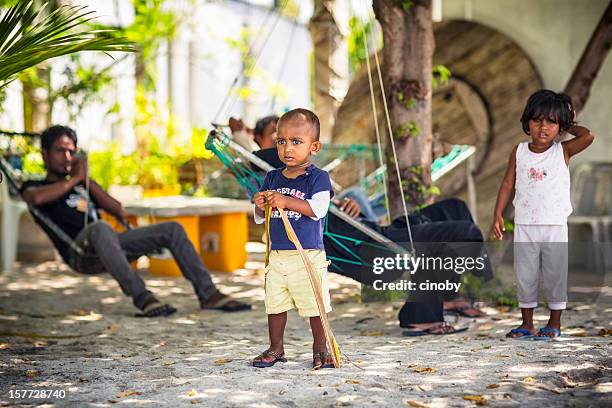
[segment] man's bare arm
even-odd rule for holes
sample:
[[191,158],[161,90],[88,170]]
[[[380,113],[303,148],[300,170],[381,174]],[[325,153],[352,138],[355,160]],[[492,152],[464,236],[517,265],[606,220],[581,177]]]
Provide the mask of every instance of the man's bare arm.
[[75,178],[70,178],[72,179],[59,181],[45,186],[33,187],[27,188],[22,194],[23,199],[29,204],[35,206],[40,206],[59,199],[73,188],[81,181]]
[[115,199],[110,195],[97,183],[94,180],[90,179],[90,186],[89,184],[90,193],[95,200],[99,207],[110,214],[118,218],[123,219],[127,216],[127,214],[119,201]]

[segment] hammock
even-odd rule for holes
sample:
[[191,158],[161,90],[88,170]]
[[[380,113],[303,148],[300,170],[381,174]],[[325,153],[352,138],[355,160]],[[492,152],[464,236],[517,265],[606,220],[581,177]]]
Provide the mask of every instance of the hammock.
[[[273,170],[272,166],[232,140],[229,136],[218,130],[214,130],[209,133],[205,146],[229,169],[246,193],[248,197],[252,197],[260,188],[263,183],[263,178],[261,172],[254,170],[253,165],[265,171]],[[402,254],[409,253],[408,249],[401,246],[362,223],[352,218],[331,203],[329,212],[366,235],[375,242],[370,242],[339,234],[330,231],[327,217],[323,235],[346,252],[347,258],[328,256],[328,260],[332,261],[334,267],[342,271],[342,265],[370,266],[359,254],[359,249],[364,246],[368,246],[395,254]],[[439,174],[448,172],[450,166],[454,167],[471,155],[476,150],[471,146],[455,146],[449,154],[434,161],[435,169],[432,174],[432,178]],[[381,172],[380,168],[376,172]]]
[[[75,270],[82,273],[95,274],[106,272],[98,256],[77,243],[54,222],[35,206],[28,204],[28,209],[36,222],[45,232],[51,240],[53,244],[60,254],[63,260]],[[8,185],[10,194],[17,196],[21,196],[21,184],[18,180],[16,172],[8,162],[4,158],[0,156],[0,178],[2,174]],[[127,229],[131,229],[131,226],[125,220],[117,218],[118,222]],[[131,261],[136,260],[140,255],[134,254],[126,253],[126,257]]]

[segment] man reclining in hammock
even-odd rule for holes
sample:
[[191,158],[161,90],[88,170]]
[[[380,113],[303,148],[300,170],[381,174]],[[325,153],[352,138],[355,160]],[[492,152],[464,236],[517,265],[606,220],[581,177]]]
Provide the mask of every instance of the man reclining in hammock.
[[[162,305],[146,287],[143,279],[131,268],[125,252],[137,257],[166,248],[170,250],[184,275],[193,285],[202,309],[213,309],[231,312],[250,309],[250,305],[234,300],[219,292],[181,225],[174,222],[167,222],[129,230],[122,233],[115,233],[108,223],[100,220],[98,208],[120,219],[124,219],[126,214],[120,203],[103,190],[96,182],[88,177],[87,162],[84,157],[76,157],[77,137],[75,131],[65,126],[52,126],[41,134],[42,155],[47,172],[45,180],[24,182],[21,190],[24,200],[29,204],[36,207],[56,224],[78,244],[96,255],[96,259],[113,277],[119,284],[124,294],[131,297],[135,306],[142,311],[144,317],[166,316],[177,310],[168,304]],[[97,265],[85,265],[70,254],[68,244],[56,246],[64,260],[79,273],[94,273]]]
[[[409,215],[412,232],[412,237],[415,242],[449,242],[482,243],[484,239],[483,234],[475,223],[467,206],[463,201],[456,199],[447,199],[424,208],[420,211]],[[399,313],[400,327],[413,328],[415,333],[430,334],[447,334],[456,331],[453,327],[444,323],[443,315],[444,311],[456,312],[466,317],[482,317],[484,313],[464,301],[451,301],[445,302],[434,300],[428,302],[406,302]],[[249,133],[252,133],[253,141],[261,148],[254,154],[274,167],[284,166],[278,157],[274,142],[277,116],[267,116],[256,123],[255,129],[249,130],[241,120],[230,118],[229,124],[233,135],[240,134],[238,141],[250,149]],[[349,196],[340,201],[335,199],[334,204],[351,216],[358,219],[364,224],[395,242],[410,242],[405,217],[399,217],[387,226],[380,226],[375,220],[374,213],[366,200],[358,200]],[[328,213],[328,230],[332,233],[367,242],[373,242],[372,238],[340,219],[332,213]],[[329,270],[354,279],[364,284],[372,285],[368,277],[372,276],[371,267],[362,264],[358,266],[353,264],[343,267],[337,262],[333,262]],[[350,255],[343,246],[326,235],[323,240],[328,257],[350,259]],[[481,271],[473,271],[474,274],[488,280],[493,277],[492,269],[487,257],[486,267]],[[471,250],[478,250],[478,245],[469,245]],[[443,148],[440,153],[445,153]]]

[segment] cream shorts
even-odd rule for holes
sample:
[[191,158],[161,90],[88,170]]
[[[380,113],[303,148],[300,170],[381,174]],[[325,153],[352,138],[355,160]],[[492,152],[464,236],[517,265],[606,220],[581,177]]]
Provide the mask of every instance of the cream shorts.
[[[313,291],[306,268],[297,250],[272,250],[270,253],[269,264],[266,268],[265,283],[265,305],[267,314],[278,314],[296,308],[300,316],[305,317],[319,316],[319,312]],[[330,300],[327,270],[329,263],[326,259],[325,250],[304,250],[319,274],[323,295],[323,301],[326,313],[332,311]]]

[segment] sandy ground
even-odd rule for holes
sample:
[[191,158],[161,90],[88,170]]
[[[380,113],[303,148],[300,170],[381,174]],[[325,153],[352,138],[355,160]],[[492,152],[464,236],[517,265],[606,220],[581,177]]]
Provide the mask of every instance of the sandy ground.
[[[311,371],[311,337],[306,321],[291,313],[286,336],[286,351],[289,362],[265,370],[250,367],[251,358],[266,348],[267,340],[260,263],[250,262],[247,269],[230,274],[214,274],[215,280],[223,291],[254,302],[254,311],[232,314],[199,310],[189,283],[181,279],[163,279],[146,276],[148,286],[164,300],[180,308],[174,317],[151,320],[134,318],[132,305],[108,275],[88,277],[78,275],[53,262],[38,265],[26,265],[13,272],[0,275],[0,405],[45,404],[49,406],[186,406],[197,405],[219,407],[383,406],[388,407],[425,406],[612,406],[612,337],[599,336],[599,330],[612,328],[612,301],[604,296],[596,305],[574,305],[564,316],[565,337],[549,342],[504,340],[504,333],[519,323],[519,312],[487,308],[492,315],[479,321],[464,319],[456,323],[470,326],[469,331],[446,336],[402,337],[396,318],[400,303],[359,303],[359,286],[332,273],[334,310],[331,315],[332,326],[344,354],[344,366],[339,369]],[[11,389],[64,389],[65,399],[10,399]],[[546,322],[546,309],[537,309],[538,324]]]

